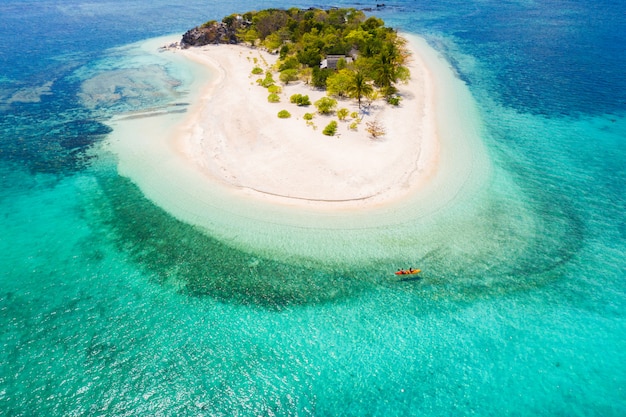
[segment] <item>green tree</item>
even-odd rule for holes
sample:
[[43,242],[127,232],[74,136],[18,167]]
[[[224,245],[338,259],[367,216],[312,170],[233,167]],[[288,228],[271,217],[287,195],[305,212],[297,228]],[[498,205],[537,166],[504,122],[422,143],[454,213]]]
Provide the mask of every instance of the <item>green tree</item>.
[[314,68],[314,67],[318,67],[322,59],[322,56],[318,48],[305,48],[297,53],[296,56],[299,62],[304,65]]
[[290,56],[285,58],[282,62],[279,67],[279,71],[283,71],[289,69],[297,69],[300,65],[296,57]]
[[280,76],[279,77],[281,82],[285,84],[289,84],[289,82],[296,81],[298,80],[298,71],[295,69],[287,69],[280,72]]
[[334,110],[337,105],[337,101],[329,97],[322,97],[314,103],[317,109],[320,114],[331,114],[335,111]]
[[374,65],[373,72],[374,70],[374,80],[377,86],[381,88],[385,96],[389,96],[395,92],[395,89],[393,85],[396,81],[395,68],[393,64],[390,60],[390,57],[383,54],[379,58],[379,59]]
[[333,71],[327,68],[321,69],[317,66],[318,67],[313,67],[312,71],[311,82],[314,87],[321,88],[326,88],[326,83],[329,76],[333,74]]
[[329,76],[326,82],[327,93],[334,96],[343,97],[347,95],[348,89],[351,84],[353,76],[351,71],[347,69],[343,69]]
[[266,37],[263,42],[263,46],[269,51],[275,51],[279,49],[283,43],[283,42],[278,32],[273,32]]
[[381,52],[375,61],[372,68],[375,82],[381,89],[387,98],[397,91],[394,85],[401,78],[408,79],[407,70],[399,64],[405,59],[401,50],[393,41],[388,41],[383,47]]
[[357,99],[359,110],[361,107],[361,101],[363,96],[366,96],[372,92],[373,88],[369,83],[365,76],[361,71],[357,71],[353,76],[350,81],[351,81],[347,88],[347,92],[350,97]]
[[258,32],[254,27],[251,27],[247,29],[239,29],[237,32],[237,37],[243,41],[250,44],[251,45],[255,45],[260,36]]

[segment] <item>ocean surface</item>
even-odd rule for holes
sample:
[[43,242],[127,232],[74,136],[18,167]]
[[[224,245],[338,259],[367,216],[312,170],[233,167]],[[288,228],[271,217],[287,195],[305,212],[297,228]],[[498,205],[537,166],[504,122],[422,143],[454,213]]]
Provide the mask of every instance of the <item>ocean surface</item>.
[[[385,256],[363,263],[359,235],[329,262],[281,255],[279,240],[274,251],[258,253],[179,221],[147,199],[129,179],[118,174],[116,157],[101,150],[112,132],[109,122],[114,116],[151,112],[185,113],[198,85],[195,70],[154,53],[155,37],[176,38],[192,26],[233,13],[278,6],[277,2],[189,0],[179,6],[165,1],[2,0],[0,14],[0,416],[626,416],[626,28],[626,2],[602,0],[544,1],[385,1],[385,7],[341,0],[331,4],[294,1],[279,7],[373,7],[371,13],[399,30],[421,36],[444,57],[476,102],[483,141],[494,169],[488,181],[469,199],[425,220],[429,234],[402,236],[380,229],[380,244],[386,255],[396,249],[403,257]],[[420,279],[398,280],[392,272],[405,265],[423,268]],[[316,239],[316,224],[303,232]],[[363,226],[363,234],[379,233]]]

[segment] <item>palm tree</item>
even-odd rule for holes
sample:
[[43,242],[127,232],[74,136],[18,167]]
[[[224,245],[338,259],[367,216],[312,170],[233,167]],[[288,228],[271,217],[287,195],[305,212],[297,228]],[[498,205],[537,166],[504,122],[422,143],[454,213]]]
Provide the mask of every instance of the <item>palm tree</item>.
[[369,84],[367,79],[363,73],[359,71],[357,71],[352,78],[351,82],[347,88],[347,93],[352,97],[357,98],[358,102],[359,109],[361,109],[361,100],[363,96],[367,96],[369,94],[373,91],[373,87]]
[[393,48],[386,48],[380,55],[378,62],[375,63],[373,68],[374,70],[376,84],[383,90],[385,95],[387,96],[393,93],[394,89],[393,85],[397,80],[395,60],[395,56]]

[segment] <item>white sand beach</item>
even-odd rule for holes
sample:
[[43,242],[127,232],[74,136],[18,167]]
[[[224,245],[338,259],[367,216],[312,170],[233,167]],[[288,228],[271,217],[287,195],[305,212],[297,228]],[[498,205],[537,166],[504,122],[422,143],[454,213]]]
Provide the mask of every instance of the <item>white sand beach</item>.
[[[178,132],[174,142],[181,152],[208,179],[218,181],[237,192],[279,204],[302,205],[324,209],[332,208],[363,207],[387,203],[415,191],[423,181],[424,176],[436,166],[437,142],[432,119],[432,88],[429,74],[418,59],[411,60],[410,69],[414,75],[409,84],[400,86],[403,99],[398,108],[379,100],[359,110],[357,102],[350,99],[340,100],[338,106],[360,114],[362,119],[356,130],[349,129],[350,121],[340,121],[337,135],[330,137],[322,134],[323,127],[338,117],[316,114],[311,126],[302,118],[306,112],[315,113],[315,106],[296,106],[288,101],[292,94],[308,95],[312,103],[327,94],[302,82],[284,84],[280,103],[269,103],[267,90],[257,85],[258,76],[251,73],[255,60],[261,67],[272,66],[278,57],[257,49],[231,45],[212,45],[181,51],[185,56],[218,70],[218,76],[204,92],[201,105]],[[377,120],[387,132],[384,137],[372,139],[366,130],[366,122]],[[288,119],[279,119],[276,114],[285,108],[293,116]]]
[[[120,173],[135,182],[145,195],[178,219],[195,225],[236,247],[266,254],[337,260],[336,245],[351,244],[357,239],[363,246],[356,258],[371,259],[389,255],[380,244],[380,230],[391,233],[398,228],[412,232],[429,224],[428,217],[449,207],[478,188],[488,177],[490,165],[480,138],[480,122],[467,87],[452,72],[447,64],[423,39],[409,35],[411,82],[398,85],[401,102],[396,108],[379,99],[361,114],[363,119],[355,132],[348,128],[349,122],[339,122],[338,134],[332,137],[322,135],[322,128],[337,117],[316,115],[313,121],[317,129],[307,125],[303,117],[305,112],[315,113],[315,106],[299,107],[289,102],[289,96],[298,93],[308,95],[312,103],[326,94],[300,82],[283,86],[280,103],[268,103],[268,91],[256,84],[257,76],[250,73],[256,62],[260,66],[271,65],[277,57],[259,50],[237,45],[216,45],[167,52],[174,59],[191,60],[205,68],[207,79],[186,115],[164,113],[153,117],[121,117],[111,123],[114,130],[108,148],[118,157]],[[384,137],[372,139],[366,131],[366,121],[378,120],[386,130]],[[358,112],[357,101],[345,99],[337,106]],[[291,119],[279,119],[277,113],[284,109],[291,113]]]

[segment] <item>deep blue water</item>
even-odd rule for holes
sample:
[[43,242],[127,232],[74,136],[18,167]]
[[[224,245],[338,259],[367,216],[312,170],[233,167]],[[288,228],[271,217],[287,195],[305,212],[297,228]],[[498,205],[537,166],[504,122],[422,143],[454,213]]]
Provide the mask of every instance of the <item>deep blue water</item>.
[[[136,187],[116,173],[115,160],[90,151],[109,134],[108,118],[121,112],[160,106],[185,97],[185,79],[143,58],[131,44],[157,36],[181,33],[192,26],[239,11],[276,7],[274,2],[186,2],[184,6],[161,2],[7,1],[0,5],[0,320],[0,415],[398,415],[570,415],[626,416],[626,217],[626,3],[614,1],[521,1],[495,2],[385,1],[387,6],[374,12],[390,25],[420,35],[445,56],[476,99],[485,129],[484,141],[498,170],[478,212],[467,222],[493,232],[486,242],[483,235],[460,256],[453,240],[430,249],[421,259],[431,273],[398,286],[357,267],[290,263],[237,250],[174,219],[144,198]],[[89,80],[102,80],[100,87],[114,86],[122,99],[88,105],[82,94]],[[439,229],[453,237],[457,230],[442,221]],[[370,5],[339,1],[332,5],[365,7]],[[515,207],[523,207],[529,217],[520,219]],[[161,94],[163,83],[172,86],[172,94]],[[528,233],[520,233],[517,223],[528,223]],[[290,2],[301,8],[323,3]]]

